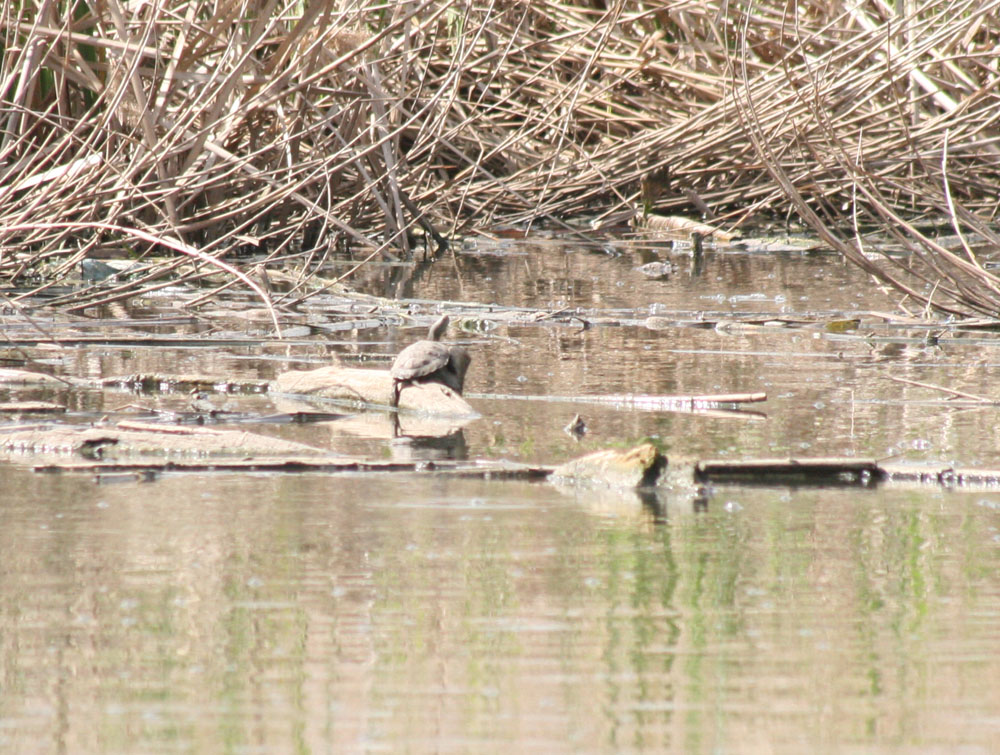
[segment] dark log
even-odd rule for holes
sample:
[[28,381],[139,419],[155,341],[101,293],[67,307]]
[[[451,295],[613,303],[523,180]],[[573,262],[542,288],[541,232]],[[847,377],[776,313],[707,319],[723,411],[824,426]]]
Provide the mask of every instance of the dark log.
[[764,459],[740,461],[728,461],[710,460],[696,462],[694,466],[694,482],[734,483],[749,484],[755,483],[768,484],[860,485],[869,486],[887,478],[876,460],[851,458],[815,458],[811,459]]

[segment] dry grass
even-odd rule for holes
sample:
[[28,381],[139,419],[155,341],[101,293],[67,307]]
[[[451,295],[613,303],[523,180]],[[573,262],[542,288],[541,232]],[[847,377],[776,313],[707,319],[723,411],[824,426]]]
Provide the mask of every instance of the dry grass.
[[[672,182],[656,199],[657,210],[708,214],[721,223],[736,226],[761,213],[799,215],[846,255],[923,303],[966,314],[1000,312],[1000,288],[975,249],[949,252],[915,230],[920,216],[946,217],[998,245],[990,226],[998,213],[1000,89],[1000,1],[933,0],[901,18],[879,0],[846,11],[843,3],[739,4],[711,2],[485,2],[329,0],[309,4],[180,2],[79,5],[71,20],[63,3],[45,1],[0,7],[0,276],[9,281],[53,280],[109,247],[139,253],[162,246],[184,256],[119,289],[78,291],[63,303],[78,308],[136,293],[177,275],[200,276],[224,255],[251,248],[306,277],[335,245],[347,245],[365,256],[410,254],[409,229],[421,224],[431,239],[498,222],[558,222],[581,215],[614,216],[638,206],[642,177],[667,170]],[[904,266],[868,258],[853,223],[887,228],[914,250]]]

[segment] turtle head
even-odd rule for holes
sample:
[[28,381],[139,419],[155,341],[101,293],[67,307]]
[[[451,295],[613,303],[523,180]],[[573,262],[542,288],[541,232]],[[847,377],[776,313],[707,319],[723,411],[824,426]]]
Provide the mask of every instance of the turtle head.
[[429,329],[428,334],[428,340],[435,341],[439,341],[446,331],[450,321],[449,315],[445,314],[440,317]]
[[461,395],[463,390],[465,377],[471,361],[471,357],[466,349],[458,346],[452,346],[449,351],[450,352],[448,368],[453,373],[455,385],[450,386]]

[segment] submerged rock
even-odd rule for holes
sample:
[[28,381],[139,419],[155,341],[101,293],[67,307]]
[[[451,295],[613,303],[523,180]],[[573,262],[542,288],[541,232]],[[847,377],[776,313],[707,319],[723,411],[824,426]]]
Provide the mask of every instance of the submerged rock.
[[661,474],[667,467],[667,459],[649,442],[625,451],[615,450],[602,450],[578,458],[556,467],[552,474],[552,481],[558,483],[600,485],[630,489],[655,486]]
[[653,261],[637,267],[636,270],[646,277],[655,280],[662,280],[670,277],[674,271],[673,265],[668,261]]

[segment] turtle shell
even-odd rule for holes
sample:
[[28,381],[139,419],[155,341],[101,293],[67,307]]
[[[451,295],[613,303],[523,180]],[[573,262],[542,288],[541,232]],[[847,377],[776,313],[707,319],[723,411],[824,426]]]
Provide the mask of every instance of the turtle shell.
[[450,357],[450,350],[447,345],[439,342],[423,340],[412,344],[398,354],[389,372],[395,381],[406,381],[428,376],[440,370],[448,365]]

